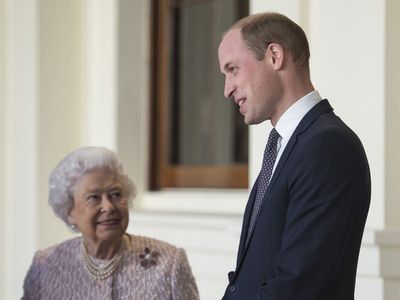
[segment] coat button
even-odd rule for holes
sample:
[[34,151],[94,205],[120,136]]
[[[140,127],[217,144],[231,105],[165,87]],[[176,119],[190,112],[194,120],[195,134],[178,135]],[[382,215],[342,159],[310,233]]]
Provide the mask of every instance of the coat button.
[[236,291],[236,287],[235,284],[231,284],[229,288],[229,291],[232,293]]

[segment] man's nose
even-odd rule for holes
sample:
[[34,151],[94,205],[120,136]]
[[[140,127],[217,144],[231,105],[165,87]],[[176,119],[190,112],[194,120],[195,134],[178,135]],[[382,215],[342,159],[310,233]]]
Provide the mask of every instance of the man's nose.
[[235,87],[231,79],[226,78],[225,81],[224,92],[224,96],[225,98],[229,98],[233,96],[233,93],[235,89]]

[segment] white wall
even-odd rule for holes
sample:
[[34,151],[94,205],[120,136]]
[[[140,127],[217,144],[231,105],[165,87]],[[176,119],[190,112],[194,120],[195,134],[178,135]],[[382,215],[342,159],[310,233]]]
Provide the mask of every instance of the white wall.
[[[373,185],[371,208],[368,220],[368,226],[374,228],[384,228],[384,171],[385,131],[385,48],[385,1],[320,1],[316,0],[300,1],[252,1],[252,12],[271,11],[277,11],[290,17],[301,25],[305,30],[310,42],[311,59],[310,63],[312,82],[323,98],[328,98],[337,113],[358,134],[364,145],[371,165]],[[252,159],[259,157],[255,166],[262,157],[263,145],[255,141],[266,139],[270,124],[263,124],[257,128],[251,128],[252,144]],[[258,170],[253,170],[253,177],[257,174]]]
[[[372,180],[372,193],[370,209],[360,255],[356,291],[356,299],[364,300],[373,299],[400,299],[400,266],[394,262],[400,258],[400,205],[399,201],[400,187],[398,183],[400,139],[397,132],[400,127],[400,106],[398,101],[400,76],[400,37],[398,33],[400,26],[400,2],[395,0],[367,1],[358,0],[354,1],[336,0],[321,1],[313,0],[284,1],[279,0],[254,0],[251,7],[253,12],[266,11],[277,11],[287,15],[300,24],[305,30],[310,42],[311,60],[311,74],[314,85],[323,97],[328,98],[338,115],[358,134],[364,145],[370,164]],[[270,124],[263,124],[251,129],[251,157],[252,177],[257,174],[256,166],[261,162],[263,143],[270,128]]]
[[[311,21],[310,34],[312,57],[311,64],[314,83],[323,96],[330,99],[335,110],[354,131],[358,134],[364,145],[370,164],[373,184],[371,204],[367,227],[384,228],[385,212],[384,162],[385,158],[385,58],[385,1],[350,1],[340,0],[338,1],[327,1],[324,6],[318,1],[312,1],[310,16]],[[346,10],[342,10],[345,5]]]

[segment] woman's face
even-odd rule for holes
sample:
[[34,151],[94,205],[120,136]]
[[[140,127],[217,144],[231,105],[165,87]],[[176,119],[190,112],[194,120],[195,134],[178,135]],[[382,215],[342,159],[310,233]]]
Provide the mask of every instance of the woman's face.
[[128,226],[129,218],[128,200],[121,185],[113,173],[102,169],[87,172],[80,181],[76,185],[73,192],[74,203],[69,215],[68,221],[77,227],[85,240],[96,244],[104,242],[109,243],[117,243],[125,232]]

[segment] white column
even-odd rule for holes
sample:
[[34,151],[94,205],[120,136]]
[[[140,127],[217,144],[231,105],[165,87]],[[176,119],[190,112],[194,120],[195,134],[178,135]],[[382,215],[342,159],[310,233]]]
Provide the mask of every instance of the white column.
[[114,0],[86,0],[84,10],[84,34],[83,38],[84,42],[84,64],[85,68],[84,75],[84,108],[82,116],[82,121],[84,130],[84,143],[88,145],[106,146],[115,149],[117,141],[116,132],[116,119],[117,103],[116,99],[117,95],[116,88],[116,65],[117,61],[116,56],[117,35],[116,31],[117,19],[117,6],[118,2]]
[[400,137],[399,133],[400,123],[400,103],[399,99],[400,89],[400,55],[400,37],[398,29],[400,28],[400,1],[396,0],[387,0],[385,13],[386,17],[385,24],[386,28],[385,43],[385,59],[384,63],[385,69],[385,86],[386,108],[385,112],[386,116],[385,130],[386,148],[385,146],[386,164],[386,221],[385,223],[388,228],[400,228],[400,186],[399,182],[400,160],[399,156],[400,150]]
[[41,249],[72,236],[62,221],[56,217],[47,202],[48,196],[48,178],[51,171],[66,154],[82,145],[83,136],[82,132],[85,124],[81,121],[82,111],[83,45],[82,37],[83,19],[83,5],[81,0],[64,0],[60,1],[48,0],[40,0],[40,19],[38,20],[39,30],[38,42],[40,46],[38,55],[39,59],[38,70],[38,106],[40,117],[38,121],[39,136],[38,141],[38,178],[39,200],[37,206],[38,228],[38,241],[37,248]]
[[81,144],[82,126],[80,122],[81,110],[82,58],[82,5],[80,0],[57,1],[47,0],[34,1],[2,0],[0,8],[1,19],[0,32],[0,142],[0,192],[1,246],[0,271],[0,299],[19,299],[22,294],[23,281],[35,251],[71,237],[62,222],[56,218],[47,203],[47,179],[50,171],[65,154]]
[[136,183],[138,190],[138,199],[135,200],[137,205],[148,185],[149,137],[150,133],[149,124],[149,114],[150,100],[149,89],[150,67],[149,63],[150,59],[150,32],[151,20],[149,22],[151,1],[143,0],[138,1],[122,0],[118,2],[118,52],[117,56],[118,60],[117,65],[118,90],[117,129],[118,136],[117,147],[118,152],[131,177]]
[[[5,91],[4,93],[5,87],[5,0],[0,0],[0,145],[5,145],[5,139],[4,135],[5,131]],[[5,169],[5,147],[0,147],[0,219],[3,220],[4,218],[4,203],[3,199],[5,195],[4,191]],[[5,224],[2,222],[0,225],[0,291],[5,291],[4,290],[4,276],[5,272],[4,265],[5,258],[4,253],[4,245],[5,247],[4,238],[4,232]],[[4,298],[4,293],[0,292],[0,298]]]
[[36,230],[37,176],[37,56],[37,1],[5,0],[4,18],[6,30],[4,43],[5,49],[5,82],[4,89],[5,93],[4,116],[4,192],[2,193],[3,209],[1,210],[2,228],[4,228],[4,261],[2,298],[7,299],[20,299],[24,276],[32,258],[28,253],[33,253],[35,246]]

